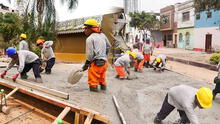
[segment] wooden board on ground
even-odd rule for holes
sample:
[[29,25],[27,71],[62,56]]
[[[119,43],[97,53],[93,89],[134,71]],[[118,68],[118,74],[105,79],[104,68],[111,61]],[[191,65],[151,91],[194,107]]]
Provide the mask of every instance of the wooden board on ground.
[[[15,82],[22,85],[33,89],[36,90],[46,93],[51,95],[65,99],[69,99],[69,95],[70,94],[66,93],[52,89],[50,89],[46,87],[41,86],[25,81],[20,79],[16,79],[16,80]],[[12,78],[13,77],[6,76],[3,78],[8,80],[11,81],[13,80],[11,80]]]

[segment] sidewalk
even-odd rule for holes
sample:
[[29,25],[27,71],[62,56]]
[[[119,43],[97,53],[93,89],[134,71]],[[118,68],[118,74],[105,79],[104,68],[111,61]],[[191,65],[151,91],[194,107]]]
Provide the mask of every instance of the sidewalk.
[[196,51],[192,51],[183,49],[173,48],[155,48],[154,51],[154,55],[157,56],[159,54],[165,54],[167,56],[168,60],[175,61],[191,65],[195,66],[200,67],[206,68],[212,70],[216,70],[216,65],[211,64],[209,60],[212,54],[209,54],[205,52]]

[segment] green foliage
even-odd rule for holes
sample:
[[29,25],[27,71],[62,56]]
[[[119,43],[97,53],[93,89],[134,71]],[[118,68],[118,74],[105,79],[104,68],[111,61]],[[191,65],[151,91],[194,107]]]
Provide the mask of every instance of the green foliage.
[[37,46],[33,46],[32,49],[33,52],[39,56],[41,56],[41,49]]
[[156,26],[159,26],[159,20],[155,17],[157,16],[150,13],[147,13],[143,11],[141,12],[139,12],[129,13],[129,15],[131,18],[130,24],[131,26],[139,29],[142,30],[146,29],[151,30],[159,27]]
[[220,53],[216,53],[214,54],[210,57],[210,61],[216,63],[216,65],[219,61],[220,63]]
[[206,10],[215,9],[219,10],[220,8],[220,0],[194,0],[194,3],[195,11],[198,12]]

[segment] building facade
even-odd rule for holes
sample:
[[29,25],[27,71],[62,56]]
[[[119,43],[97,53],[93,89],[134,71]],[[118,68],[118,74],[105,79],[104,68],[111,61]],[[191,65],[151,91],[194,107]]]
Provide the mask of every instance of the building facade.
[[124,6],[125,14],[129,14],[131,12],[140,11],[140,0],[124,0]]
[[173,5],[171,5],[161,9],[160,12],[160,22],[161,20],[160,31],[162,32],[163,38],[163,43],[165,47],[175,47],[176,43],[174,42],[177,42],[177,36],[174,36],[175,33],[177,33],[177,24],[175,20],[175,6]]
[[194,47],[194,18],[195,10],[193,6],[193,2],[194,1],[190,0],[188,1],[187,1],[178,5],[177,8],[177,25],[178,31],[177,29],[178,43],[178,48],[191,49],[195,48]]
[[205,51],[208,52],[215,51],[219,50],[220,46],[220,11],[218,10],[213,10],[213,9],[209,11],[204,11],[195,14],[195,30],[194,28],[195,38],[194,49],[199,50]]

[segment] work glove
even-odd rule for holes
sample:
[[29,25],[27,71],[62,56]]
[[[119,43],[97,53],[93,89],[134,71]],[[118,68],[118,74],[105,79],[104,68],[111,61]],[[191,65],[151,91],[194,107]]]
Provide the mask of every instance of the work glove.
[[5,75],[6,75],[7,71],[3,71],[5,72],[1,73],[1,75],[0,75],[2,79]]
[[17,74],[15,74],[12,78],[13,81],[15,81],[19,75],[19,73]]
[[88,60],[86,60],[86,61],[83,67],[82,66],[82,71],[83,71],[87,70],[90,65],[90,61]]

